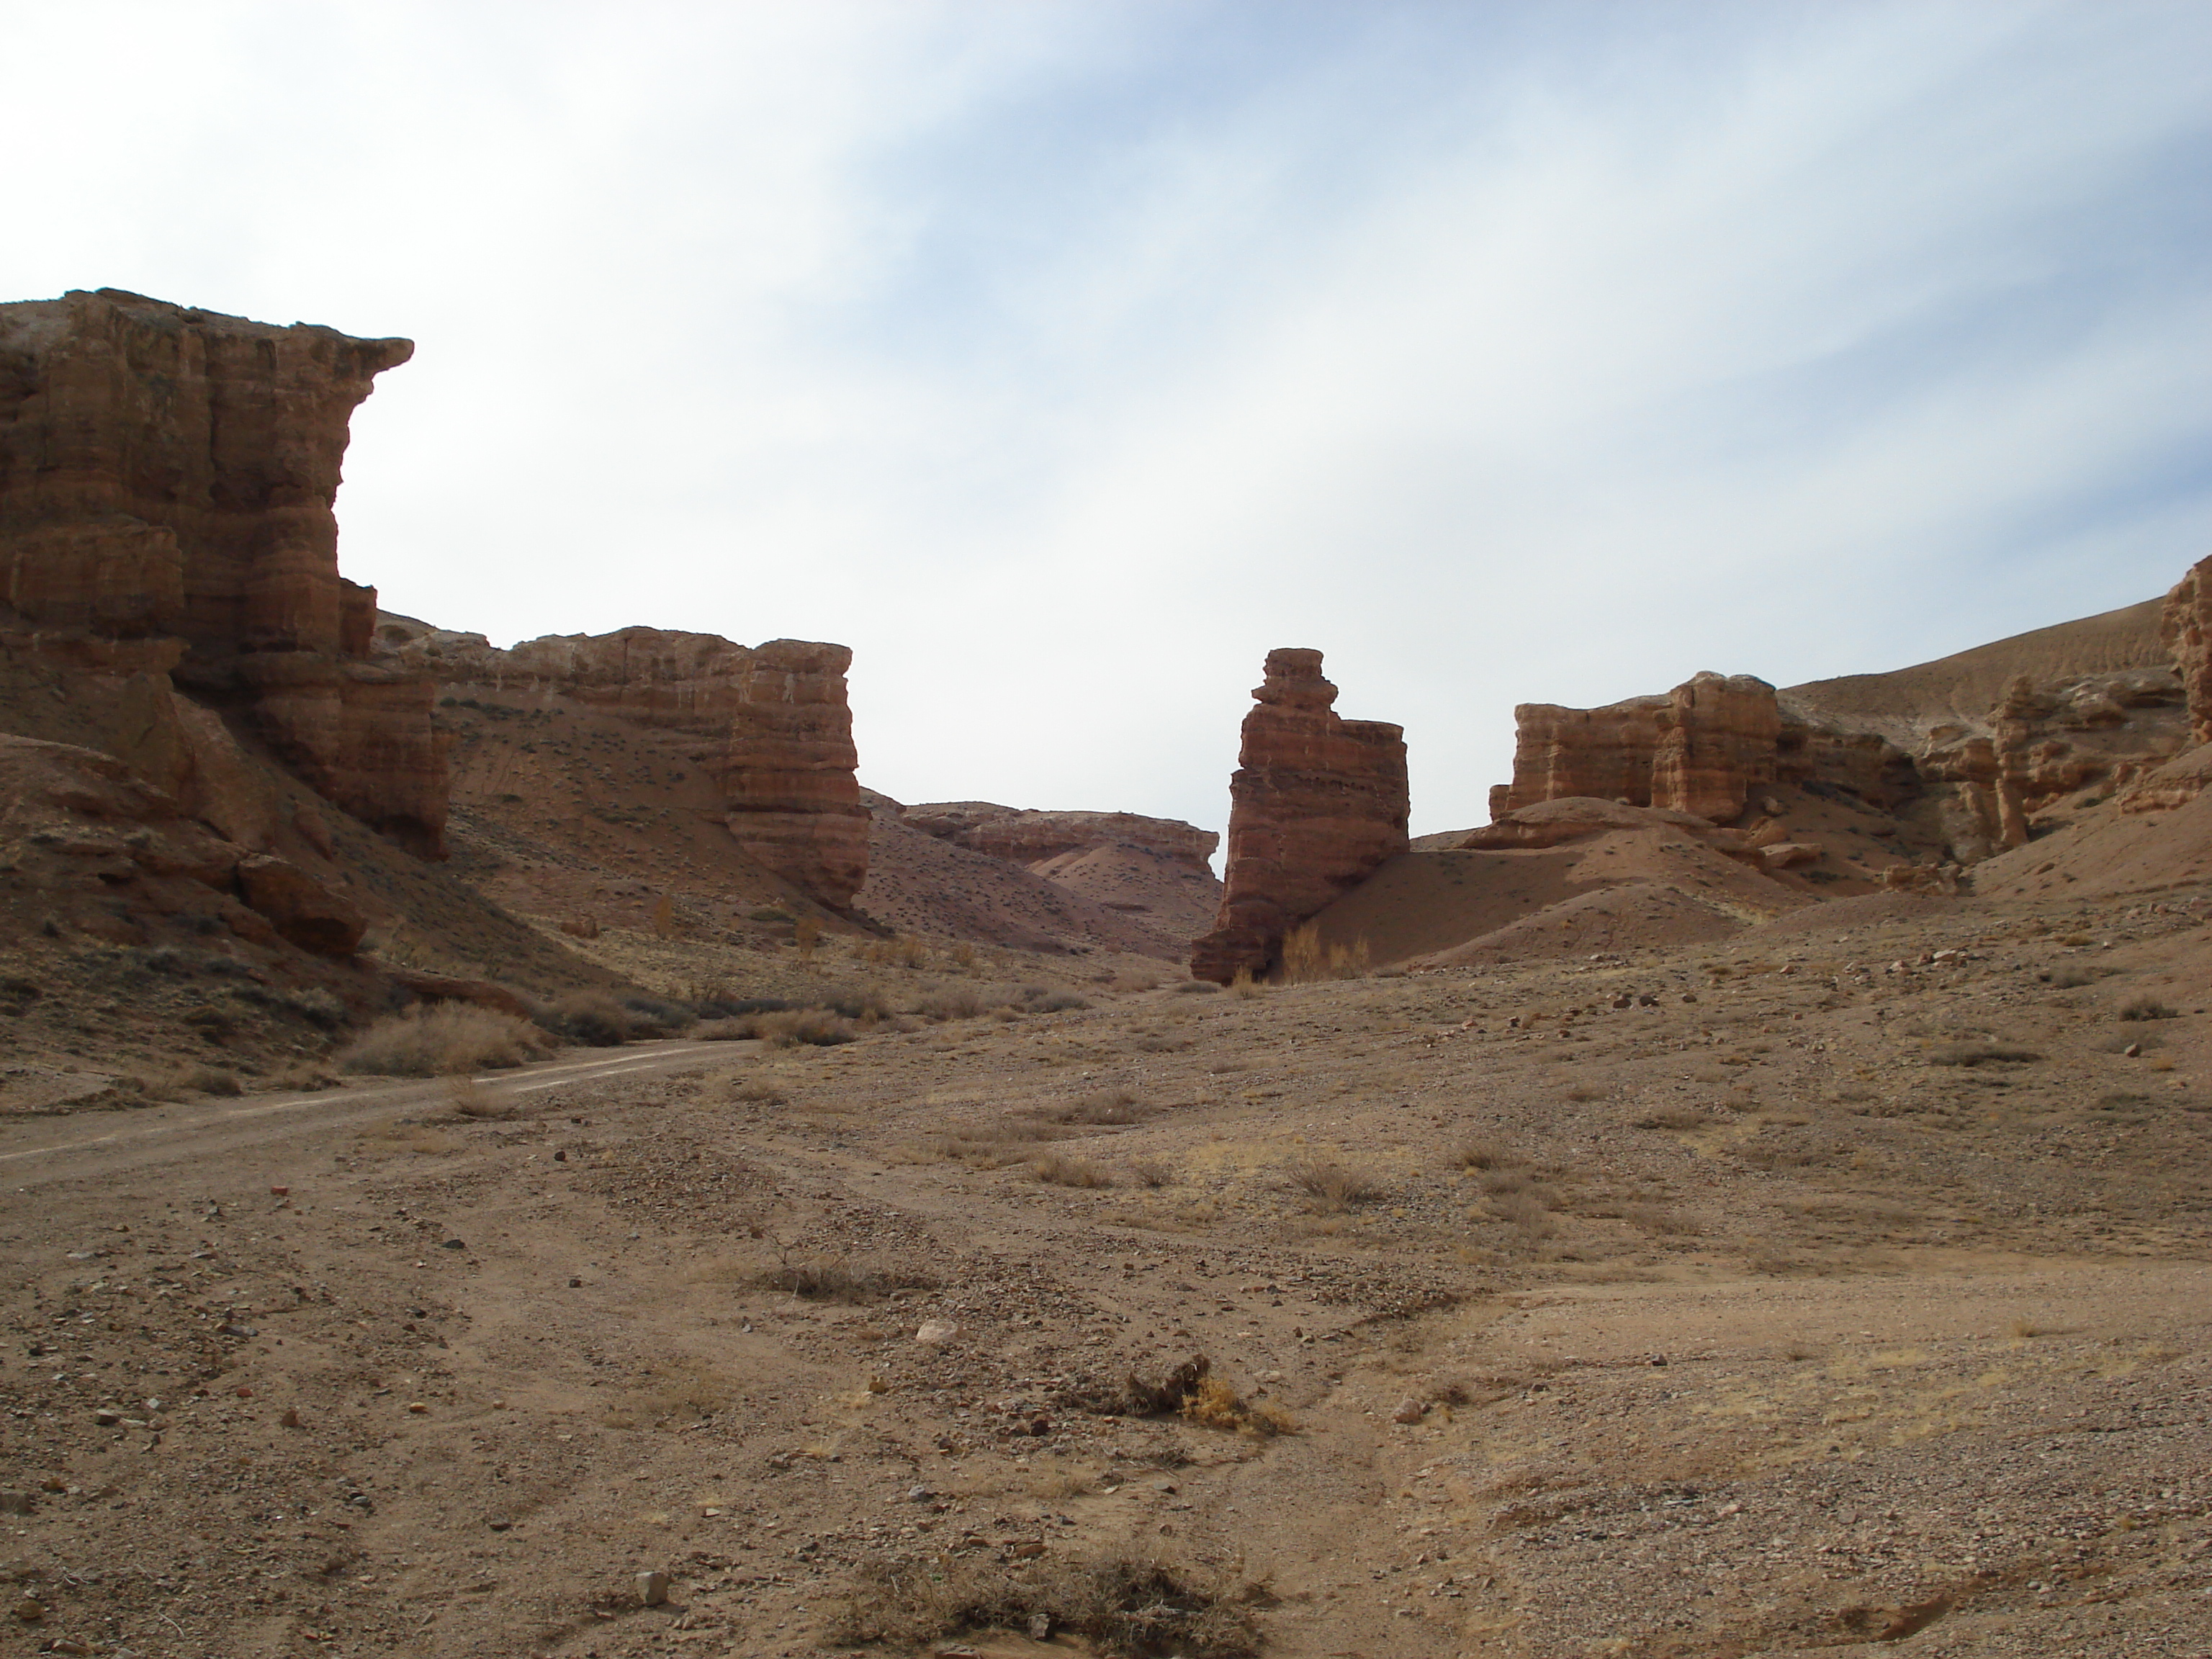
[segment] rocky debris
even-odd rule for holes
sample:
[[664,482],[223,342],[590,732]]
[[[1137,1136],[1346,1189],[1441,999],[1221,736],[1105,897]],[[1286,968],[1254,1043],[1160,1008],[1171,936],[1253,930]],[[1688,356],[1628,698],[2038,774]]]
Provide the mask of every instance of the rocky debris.
[[0,849],[20,882],[36,888],[72,927],[119,945],[141,942],[139,915],[208,918],[240,939],[263,945],[281,936],[319,954],[345,956],[359,941],[364,920],[351,904],[295,865],[231,843],[185,815],[181,805],[134,775],[121,761],[94,750],[0,732]]
[[900,811],[902,822],[928,835],[1030,866],[1072,852],[1118,844],[1159,854],[1201,873],[1211,874],[1209,860],[1218,845],[1218,835],[1182,822],[1123,812],[1018,810],[981,801],[911,805]]
[[357,948],[367,928],[367,919],[361,909],[288,860],[270,854],[254,854],[241,859],[235,870],[245,903],[267,919],[283,938],[301,948],[325,957],[349,957]]
[[1274,966],[1285,935],[1407,848],[1409,801],[1402,727],[1382,722],[1343,720],[1333,709],[1338,689],[1322,675],[1322,653],[1312,649],[1285,648],[1270,652],[1255,707],[1244,719],[1239,768],[1231,781],[1232,802],[1223,902],[1213,929],[1193,946],[1193,976],[1227,983],[1241,970],[1259,975]]
[[852,655],[845,646],[783,639],[749,648],[713,635],[630,627],[604,635],[545,636],[500,651],[480,635],[453,633],[387,613],[380,617],[374,641],[379,661],[435,678],[441,696],[457,699],[487,693],[507,702],[543,708],[564,699],[617,719],[631,730],[635,756],[649,768],[704,767],[714,780],[725,825],[744,850],[762,866],[831,908],[846,909],[866,878],[870,814],[861,800],[845,678]]
[[[155,676],[150,702],[180,684],[195,695],[237,705],[300,778],[338,805],[425,855],[441,854],[447,783],[427,682],[366,662],[375,593],[338,575],[334,502],[351,414],[381,371],[408,361],[410,342],[358,339],[307,324],[282,328],[105,289],[0,307],[0,608],[8,652],[120,680]],[[143,739],[163,784],[179,784],[179,770],[219,803],[238,779],[208,725],[178,712]]]
[[2194,741],[2212,744],[2212,641],[2207,639],[2212,629],[2212,557],[2194,564],[2166,598],[2160,617],[2160,636],[2173,661],[2184,689]]

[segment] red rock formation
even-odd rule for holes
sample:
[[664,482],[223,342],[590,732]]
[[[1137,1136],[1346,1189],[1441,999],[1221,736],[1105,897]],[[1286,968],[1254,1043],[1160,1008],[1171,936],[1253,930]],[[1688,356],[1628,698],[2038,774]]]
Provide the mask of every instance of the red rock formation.
[[668,760],[708,767],[716,781],[726,826],[745,851],[761,864],[833,908],[848,908],[866,877],[870,820],[860,798],[844,676],[851,652],[838,645],[777,639],[751,649],[714,635],[630,627],[603,636],[549,636],[499,651],[480,635],[439,631],[404,618],[386,616],[375,632],[380,660],[432,676],[448,695],[477,687],[506,697],[570,699],[621,719],[657,739]]
[[1079,851],[1112,845],[1134,847],[1164,856],[1198,872],[1211,874],[1210,860],[1220,840],[1217,835],[1186,823],[1128,813],[1014,809],[981,801],[922,804],[902,809],[902,822],[925,833],[1024,865],[1033,865]]
[[1701,673],[1663,696],[1641,696],[1596,709],[1576,710],[1546,704],[1516,707],[1516,748],[1513,781],[1492,804],[1494,817],[1546,800],[1582,796],[1686,812],[1719,823],[1741,815],[1750,787],[1774,778],[1782,722],[1773,687],[1752,677]]
[[1408,793],[1402,727],[1380,722],[1344,720],[1332,710],[1338,689],[1322,676],[1322,653],[1307,649],[1277,649],[1267,656],[1265,680],[1243,724],[1239,769],[1234,775],[1224,898],[1213,931],[1195,942],[1191,960],[1194,976],[1226,983],[1242,969],[1258,975],[1273,969],[1287,933],[1407,848]]
[[[338,576],[334,502],[351,414],[381,370],[407,361],[410,342],[359,339],[305,324],[282,328],[107,290],[0,307],[0,607],[31,626],[29,643],[12,630],[9,644],[98,672],[171,672],[202,698],[245,713],[307,781],[337,804],[428,854],[441,852],[446,787],[442,756],[430,724],[430,687],[362,662],[375,596]],[[157,664],[147,651],[180,640]]]
[[367,924],[360,910],[335,890],[285,859],[245,848],[217,835],[113,756],[76,746],[0,733],[0,850],[21,890],[33,890],[73,927],[116,943],[142,943],[143,919],[185,915],[218,921],[237,938],[267,945],[280,938],[319,956],[346,957],[358,947]]
[[2194,739],[2200,743],[2212,742],[2212,557],[2196,563],[2166,597],[2161,617],[2161,638],[2172,656],[2185,688]]
[[1752,676],[1723,677],[1703,672],[1670,693],[1660,716],[1659,742],[1651,762],[1650,805],[1726,823],[1742,814],[1751,786],[1773,780],[1781,722],[1774,687]]

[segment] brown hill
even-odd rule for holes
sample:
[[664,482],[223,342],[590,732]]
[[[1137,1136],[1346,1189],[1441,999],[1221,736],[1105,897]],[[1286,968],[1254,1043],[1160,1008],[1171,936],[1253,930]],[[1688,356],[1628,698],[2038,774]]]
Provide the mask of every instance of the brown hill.
[[2160,639],[2163,596],[2104,613],[2024,633],[1930,661],[1887,672],[1839,677],[1784,688],[1782,700],[1803,714],[1856,729],[1873,731],[1908,749],[1917,744],[1932,726],[1954,722],[1984,727],[2007,686],[2018,676],[2037,682],[2060,682],[2135,669],[2172,667],[2172,650]]
[[874,810],[868,879],[855,902],[862,915],[898,933],[960,939],[1054,954],[1129,953],[1171,959],[1180,957],[1185,944],[1159,931],[1141,914],[1117,909],[1006,859],[974,850],[903,823],[897,804],[878,795]]

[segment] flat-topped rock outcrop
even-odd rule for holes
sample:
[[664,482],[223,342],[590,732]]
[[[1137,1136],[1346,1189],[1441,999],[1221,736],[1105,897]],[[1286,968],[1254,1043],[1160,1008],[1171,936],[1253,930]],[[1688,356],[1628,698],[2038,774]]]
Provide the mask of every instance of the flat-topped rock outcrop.
[[1665,695],[1638,697],[1588,711],[1534,703],[1517,706],[1514,781],[1492,795],[1494,817],[1546,800],[1583,796],[1689,813],[1719,823],[1741,816],[1751,789],[1774,778],[1782,722],[1773,686],[1754,678],[1702,672]]
[[632,627],[601,635],[550,635],[500,650],[480,635],[443,630],[386,613],[375,631],[380,659],[433,678],[447,698],[483,693],[521,708],[564,700],[621,720],[667,772],[696,767],[708,772],[724,828],[754,860],[827,906],[845,909],[866,878],[870,823],[860,797],[845,676],[852,654],[842,645],[778,639],[751,648],[712,635]]
[[1379,721],[1345,720],[1333,710],[1338,689],[1322,676],[1321,652],[1285,647],[1268,653],[1264,680],[1243,722],[1239,768],[1233,775],[1224,896],[1214,928],[1194,945],[1190,969],[1195,977],[1228,983],[1241,969],[1257,976],[1274,967],[1288,933],[1407,848],[1409,801],[1403,728]]

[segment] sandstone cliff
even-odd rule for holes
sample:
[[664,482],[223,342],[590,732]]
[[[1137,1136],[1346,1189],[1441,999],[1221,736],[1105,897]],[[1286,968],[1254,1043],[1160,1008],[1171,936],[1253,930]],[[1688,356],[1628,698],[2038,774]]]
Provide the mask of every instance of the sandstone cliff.
[[851,653],[842,646],[781,639],[748,648],[715,635],[632,627],[599,636],[548,636],[501,651],[479,635],[438,630],[409,618],[385,614],[374,633],[379,660],[435,679],[441,698],[547,723],[529,752],[503,751],[499,769],[485,770],[464,754],[459,773],[465,799],[510,794],[580,806],[592,813],[631,811],[638,803],[581,746],[588,740],[562,724],[592,719],[623,732],[632,782],[689,786],[673,810],[711,811],[736,847],[765,869],[830,908],[847,909],[866,877],[870,821],[860,799],[845,678]]
[[2161,606],[2160,636],[2184,686],[2195,742],[2212,742],[2212,557],[2194,565],[2169,594]]
[[1717,823],[1741,816],[1751,788],[1774,777],[1782,721],[1773,687],[1754,678],[1702,673],[1662,696],[1646,696],[1589,711],[1534,704],[1517,707],[1514,781],[1492,804],[1495,817],[1540,802],[1570,797],[1587,797],[1690,813]]
[[1380,722],[1344,720],[1333,709],[1338,689],[1323,677],[1319,651],[1288,648],[1269,653],[1265,678],[1243,724],[1239,769],[1234,774],[1224,896],[1214,929],[1194,944],[1191,961],[1194,976],[1227,983],[1241,969],[1257,975],[1271,970],[1290,932],[1407,848],[1409,799],[1402,727]]
[[[280,328],[106,289],[0,307],[0,641],[9,653],[109,677],[146,676],[146,700],[182,685],[204,703],[236,714],[325,798],[426,855],[440,854],[446,808],[446,771],[431,722],[429,685],[367,662],[374,592],[338,576],[334,504],[350,416],[380,372],[408,360],[409,341],[359,339],[305,324]],[[208,729],[181,705],[166,718],[189,749]],[[209,750],[191,766],[221,769],[222,757]]]

